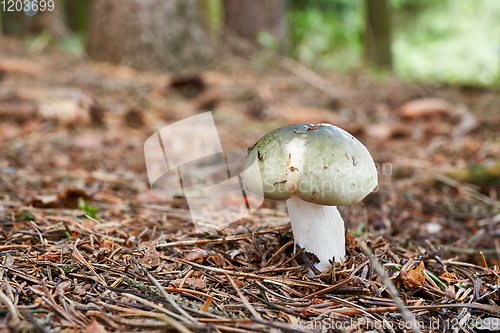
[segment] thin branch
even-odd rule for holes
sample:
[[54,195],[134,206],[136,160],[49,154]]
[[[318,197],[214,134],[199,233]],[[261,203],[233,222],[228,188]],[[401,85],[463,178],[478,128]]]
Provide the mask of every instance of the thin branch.
[[411,324],[411,328],[414,333],[419,333],[418,324],[414,316],[408,310],[398,296],[398,292],[392,282],[387,275],[385,270],[375,257],[371,251],[368,247],[364,242],[360,242],[360,245],[364,253],[369,259],[372,266],[377,272],[378,275],[385,286],[389,289],[391,297],[399,310],[401,314],[408,324],[412,323]]

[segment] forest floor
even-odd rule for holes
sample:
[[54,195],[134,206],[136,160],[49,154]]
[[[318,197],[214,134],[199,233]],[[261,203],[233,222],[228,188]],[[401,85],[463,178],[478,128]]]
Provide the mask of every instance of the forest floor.
[[[408,83],[389,76],[376,76],[362,70],[352,74],[324,73],[319,75],[289,59],[260,54],[245,58],[226,54],[204,71],[173,75],[138,71],[125,66],[95,63],[50,49],[27,49],[20,41],[3,38],[0,53],[0,275],[0,332],[25,328],[33,332],[202,331],[229,332],[306,331],[339,327],[352,332],[376,329],[401,331],[414,318],[424,331],[489,326],[499,316],[500,286],[500,220],[499,183],[495,167],[500,159],[500,96],[497,91],[474,87]],[[379,168],[379,188],[357,205],[339,208],[347,226],[347,261],[319,274],[309,273],[307,259],[302,252],[295,255],[285,203],[266,200],[259,210],[216,233],[196,233],[185,198],[160,196],[151,192],[144,157],[144,143],[152,134],[171,123],[211,110],[223,149],[246,149],[271,129],[294,123],[331,123],[347,130],[367,147]],[[465,169],[471,166],[493,174],[489,179]],[[392,288],[396,288],[403,304],[398,304]],[[379,270],[383,267],[391,282]]]

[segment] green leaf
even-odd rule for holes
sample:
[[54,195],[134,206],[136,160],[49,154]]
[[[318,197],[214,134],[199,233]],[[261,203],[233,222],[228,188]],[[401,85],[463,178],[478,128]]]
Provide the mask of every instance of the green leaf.
[[83,210],[88,217],[95,219],[97,219],[97,215],[98,208],[87,204],[85,202],[83,199],[80,199],[79,202],[79,208]]
[[35,218],[35,216],[31,213],[26,210],[22,210],[21,213],[23,217],[27,220],[34,220]]

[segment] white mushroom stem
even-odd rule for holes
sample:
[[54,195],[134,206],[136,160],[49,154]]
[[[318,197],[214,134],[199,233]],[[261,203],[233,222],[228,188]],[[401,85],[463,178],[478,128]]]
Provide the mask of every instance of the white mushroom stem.
[[287,201],[288,210],[291,222],[293,236],[295,244],[316,255],[320,262],[314,265],[318,270],[323,271],[332,265],[329,262],[334,256],[337,263],[341,260],[345,260],[345,245],[344,222],[336,206],[328,206],[315,204],[304,201],[294,194]]

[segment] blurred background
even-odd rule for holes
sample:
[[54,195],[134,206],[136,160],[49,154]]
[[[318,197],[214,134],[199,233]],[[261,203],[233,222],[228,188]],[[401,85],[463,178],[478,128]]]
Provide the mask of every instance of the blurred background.
[[202,64],[211,53],[203,48],[220,49],[222,44],[235,35],[247,38],[260,47],[289,56],[317,70],[327,69],[344,72],[350,72],[371,65],[390,70],[401,79],[488,86],[499,84],[500,38],[500,4],[494,0],[483,0],[460,2],[449,0],[263,0],[138,1],[102,0],[98,1],[78,0],[55,0],[54,11],[41,11],[32,18],[21,12],[0,11],[1,34],[18,38],[35,50],[54,45],[73,55],[99,60],[112,61],[141,68],[147,67],[162,70],[178,69],[195,64]]

